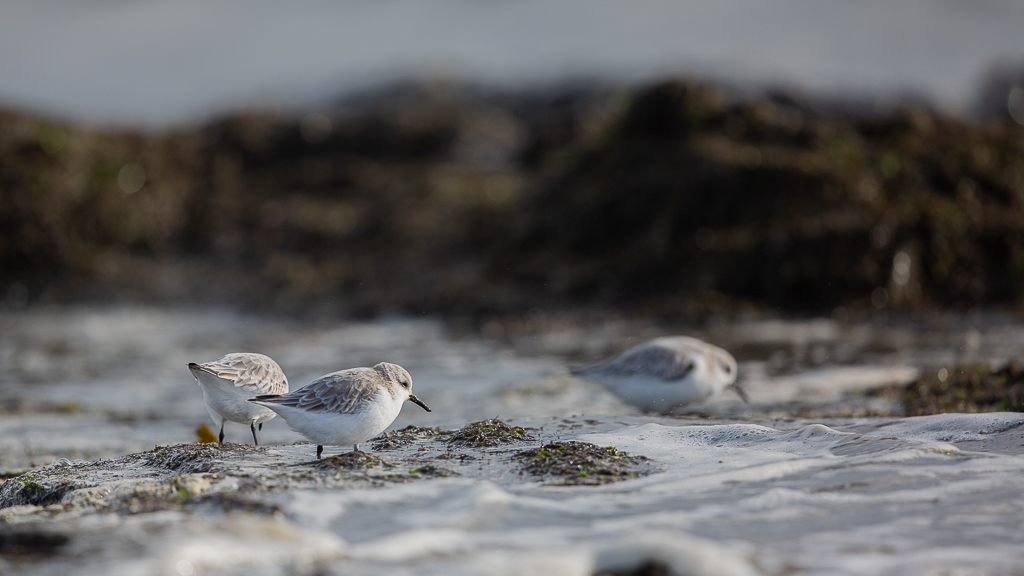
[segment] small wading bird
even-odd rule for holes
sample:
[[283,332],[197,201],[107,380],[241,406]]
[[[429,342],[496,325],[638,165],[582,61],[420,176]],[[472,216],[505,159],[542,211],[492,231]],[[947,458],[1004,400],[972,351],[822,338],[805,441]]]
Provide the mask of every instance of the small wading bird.
[[288,394],[280,395],[271,394],[258,396],[249,401],[273,410],[284,419],[291,429],[317,444],[317,459],[321,458],[324,445],[353,446],[354,451],[359,451],[359,444],[381,434],[397,417],[405,401],[411,401],[427,411],[432,411],[411,392],[412,380],[408,372],[399,365],[383,362],[371,367],[352,368],[324,375],[302,388]]
[[727,389],[733,389],[746,403],[749,397],[736,381],[738,364],[727,351],[692,337],[675,336],[658,338],[636,346],[608,360],[573,370],[574,375],[582,376],[597,382],[622,399],[644,410],[667,414],[677,407],[705,400]]
[[248,400],[262,394],[282,394],[288,391],[287,379],[279,365],[267,356],[255,353],[230,353],[217,360],[200,364],[189,363],[188,368],[196,379],[203,392],[208,411],[219,431],[219,442],[223,444],[225,420],[249,425],[255,445],[259,445],[256,432],[258,427],[261,431],[263,423],[275,417],[276,413],[264,407],[252,404]]

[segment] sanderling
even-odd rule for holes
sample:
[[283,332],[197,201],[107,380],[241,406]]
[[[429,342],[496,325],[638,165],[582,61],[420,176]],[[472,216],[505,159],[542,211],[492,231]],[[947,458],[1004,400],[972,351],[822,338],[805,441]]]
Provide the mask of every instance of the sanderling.
[[573,370],[573,374],[583,376],[599,383],[624,400],[645,410],[667,414],[677,407],[704,400],[728,388],[734,389],[744,401],[748,401],[746,393],[737,383],[737,362],[727,351],[695,338],[676,336],[659,338],[636,346],[606,361]]
[[257,446],[256,428],[262,429],[262,423],[275,417],[276,412],[246,401],[262,394],[280,394],[289,392],[287,378],[277,363],[267,356],[255,353],[230,353],[217,360],[201,364],[189,363],[188,367],[202,389],[209,414],[219,428],[219,442],[224,442],[224,421],[231,421],[250,425],[254,441]]
[[324,375],[299,390],[283,395],[262,395],[250,400],[274,411],[283,418],[291,428],[317,444],[317,458],[320,459],[324,445],[353,446],[355,451],[359,451],[359,444],[380,434],[396,419],[405,401],[409,400],[430,412],[429,408],[411,392],[412,380],[408,372],[396,364],[381,362],[372,367],[351,368]]

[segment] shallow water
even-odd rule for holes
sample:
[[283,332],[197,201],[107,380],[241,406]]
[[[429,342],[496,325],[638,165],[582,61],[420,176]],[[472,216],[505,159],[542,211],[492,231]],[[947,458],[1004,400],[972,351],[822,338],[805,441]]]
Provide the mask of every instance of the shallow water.
[[[486,338],[451,331],[437,320],[391,319],[365,323],[313,324],[211,310],[162,310],[150,308],[35,309],[0,316],[0,402],[0,473],[50,465],[33,475],[75,478],[83,486],[54,507],[23,505],[0,509],[0,535],[58,533],[70,541],[51,553],[18,557],[0,543],[0,573],[58,574],[73,566],[87,572],[179,574],[345,573],[586,574],[654,559],[692,574],[1015,574],[1024,561],[1019,519],[1024,509],[1024,416],[1016,414],[944,415],[914,418],[838,418],[844,409],[869,403],[857,394],[870,387],[911,379],[921,368],[959,360],[1004,361],[1022,349],[1024,332],[1009,318],[979,316],[895,320],[846,326],[829,320],[722,323],[687,332],[735,351],[752,403],[725,395],[678,417],[646,416],[589,382],[568,376],[567,366],[590,361],[665,332],[654,325],[613,323]],[[580,440],[648,456],[656,473],[604,486],[552,486],[518,473],[512,453],[538,443],[454,451],[438,439],[393,452],[377,452],[402,472],[431,461],[454,472],[445,478],[376,483],[302,472],[313,454],[278,418],[266,424],[260,437],[269,448],[234,447],[219,470],[203,473],[86,462],[195,440],[195,428],[208,420],[199,390],[184,365],[235,350],[262,351],[278,359],[295,388],[332,369],[389,360],[409,368],[416,392],[435,412],[406,406],[394,428],[414,424],[453,428],[494,415],[528,428],[541,440]],[[112,513],[111,502],[163,486],[186,487],[194,494],[242,494],[248,507],[195,505]],[[228,424],[228,441],[249,442],[245,426]],[[790,416],[811,409],[823,416],[813,419]],[[275,508],[277,513],[252,511],[257,505]]]
[[[0,313],[0,402],[18,408],[3,416],[4,438],[18,441],[0,440],[0,469],[16,469],[62,457],[115,455],[164,443],[193,441],[195,427],[208,420],[198,387],[184,365],[214,359],[229,351],[258,351],[271,355],[284,368],[293,390],[324,374],[345,367],[370,365],[387,359],[411,370],[415,392],[435,410],[429,414],[409,405],[395,425],[458,426],[473,419],[639,413],[597,385],[568,375],[568,368],[608,356],[646,339],[669,333],[651,324],[608,323],[584,328],[550,318],[534,321],[522,333],[488,338],[452,332],[439,320],[397,318],[361,323],[310,323],[223,311],[116,307],[112,308],[62,308]],[[800,407],[839,408],[866,401],[853,397],[870,388],[913,379],[919,368],[967,360],[999,362],[1016,356],[1024,347],[1024,328],[1003,317],[948,317],[845,326],[831,320],[735,322],[685,331],[731,350],[740,362],[740,375],[753,403],[745,405],[732,393],[687,410],[691,413],[739,417],[788,413]],[[298,439],[277,419],[263,426],[267,442],[278,443]],[[229,441],[248,441],[246,427],[227,425]]]
[[[345,367],[369,365],[386,360],[404,365],[413,374],[415,392],[435,410],[429,414],[409,405],[394,426],[421,425],[458,427],[468,421],[497,416],[504,418],[593,414],[614,415],[639,413],[597,385],[568,375],[568,367],[601,358],[666,331],[644,324],[609,323],[593,327],[578,327],[556,322],[536,322],[536,331],[490,339],[451,333],[441,321],[398,318],[365,323],[309,323],[213,310],[161,310],[153,308],[72,308],[8,312],[0,315],[0,401],[10,408],[0,422],[0,471],[22,469],[61,457],[109,457],[162,444],[195,440],[195,428],[208,420],[199,389],[185,364],[211,360],[231,351],[260,351],[278,360],[295,390],[318,376]],[[842,326],[830,320],[749,322],[719,325],[688,332],[728,348],[740,359],[740,373],[753,403],[745,405],[732,393],[687,410],[692,413],[739,417],[787,414],[798,408],[838,408],[869,401],[849,397],[865,389],[913,379],[919,366],[938,365],[960,359],[1005,360],[1024,348],[1024,331],[1007,320],[962,318],[920,323]],[[300,439],[277,418],[265,424],[261,435],[271,444]],[[227,424],[227,440],[246,443],[250,437],[244,426]]]

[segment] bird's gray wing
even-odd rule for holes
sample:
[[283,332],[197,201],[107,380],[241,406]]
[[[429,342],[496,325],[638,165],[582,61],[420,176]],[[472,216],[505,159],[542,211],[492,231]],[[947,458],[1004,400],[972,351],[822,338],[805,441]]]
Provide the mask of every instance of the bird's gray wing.
[[692,354],[685,350],[674,349],[658,345],[646,344],[631,349],[610,360],[581,369],[577,372],[584,375],[600,373],[619,377],[638,376],[648,376],[667,381],[672,381],[684,378],[695,368]]
[[231,353],[217,360],[197,365],[199,369],[224,379],[234,382],[236,387],[245,389],[255,394],[281,394],[287,392],[288,388],[287,379],[280,367],[275,361],[265,355],[252,353]]
[[355,368],[336,372],[322,376],[305,387],[285,395],[256,397],[259,401],[287,406],[313,412],[325,411],[345,414],[354,412],[361,403],[371,398],[383,383],[381,376],[371,368]]

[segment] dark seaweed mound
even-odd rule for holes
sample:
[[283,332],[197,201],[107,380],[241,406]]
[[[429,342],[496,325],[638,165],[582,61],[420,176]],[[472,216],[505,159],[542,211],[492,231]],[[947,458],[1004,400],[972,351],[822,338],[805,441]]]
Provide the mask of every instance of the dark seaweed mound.
[[400,90],[304,118],[249,113],[221,119],[200,129],[153,133],[103,131],[9,112],[0,114],[0,293],[12,307],[34,302],[121,300],[232,304],[267,310],[331,312],[360,316],[392,311],[483,317],[547,310],[620,310],[635,314],[690,318],[747,307],[826,313],[841,305],[850,309],[1021,308],[1024,291],[1024,128],[1008,119],[972,122],[912,106],[885,113],[849,114],[776,94],[734,102],[708,86],[673,80],[638,90],[584,90],[515,95],[430,86]]
[[984,412],[1005,411],[1024,412],[1024,369],[1014,360],[997,369],[981,364],[962,364],[949,367],[926,369],[918,380],[903,386],[893,386],[873,393],[888,396],[896,399],[902,407],[905,415],[914,416],[953,412]]
[[449,444],[456,446],[475,447],[492,447],[511,443],[537,440],[536,438],[528,434],[524,428],[511,426],[504,422],[495,418],[469,424],[454,432],[448,440]]
[[141,455],[148,465],[160,467],[183,474],[210,472],[218,462],[231,452],[241,452],[249,450],[247,446],[230,444],[197,443],[171,445],[157,448]]
[[523,471],[535,476],[557,479],[556,483],[566,485],[599,485],[645,475],[650,471],[647,465],[648,459],[643,456],[632,456],[613,447],[601,447],[585,442],[569,441],[567,442],[550,442],[538,448],[519,452],[515,457],[521,462]]
[[386,432],[374,439],[372,446],[373,450],[395,450],[412,445],[415,442],[444,434],[444,432],[438,428],[434,427],[423,427],[410,425],[400,430]]
[[377,466],[392,466],[382,458],[360,451],[347,451],[337,455],[325,457],[311,463],[314,467],[326,470],[342,469],[347,470],[361,470],[371,468]]

